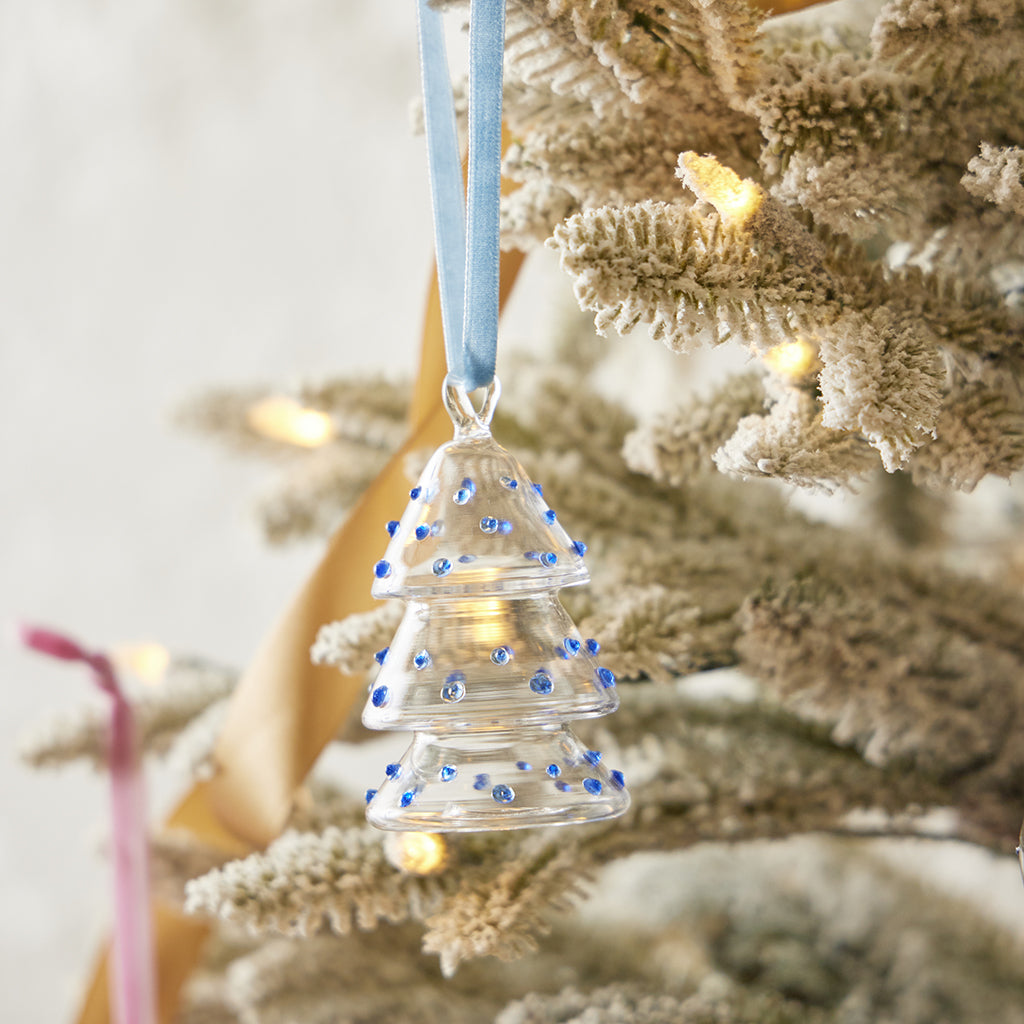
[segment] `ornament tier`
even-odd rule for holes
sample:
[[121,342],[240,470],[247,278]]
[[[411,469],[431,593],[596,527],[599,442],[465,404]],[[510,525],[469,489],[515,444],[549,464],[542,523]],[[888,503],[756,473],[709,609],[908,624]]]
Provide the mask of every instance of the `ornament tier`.
[[619,706],[614,674],[598,663],[599,643],[582,638],[554,592],[505,599],[444,599],[411,602],[389,648],[377,654],[382,666],[373,682],[362,722],[369,728],[456,731],[550,723],[552,719],[597,717],[613,712]]
[[444,831],[500,829],[601,820],[623,813],[630,804],[622,774],[606,770],[598,753],[584,748],[565,722],[609,713],[619,706],[614,674],[598,663],[599,643],[581,636],[556,596],[560,587],[588,582],[583,543],[571,540],[517,460],[495,442],[480,418],[454,416],[457,437],[434,454],[420,477],[401,520],[387,524],[392,541],[374,570],[373,596],[405,599],[408,608],[390,646],[377,653],[378,671],[362,719],[370,729],[413,729],[413,743],[398,762],[387,766],[384,783],[367,793],[367,820],[381,828]]
[[436,451],[410,495],[410,500],[382,559],[376,564],[372,595],[377,598],[470,594],[479,596],[554,589],[589,582],[589,575],[583,562],[584,545],[570,539],[545,501],[540,487],[529,481],[521,465],[487,433],[457,437]]
[[471,735],[445,736],[419,732],[401,761],[388,766],[379,790],[368,792],[368,820],[377,827],[434,831],[471,831],[590,822],[617,816],[629,806],[622,773],[604,767],[600,752],[586,749],[567,727],[555,726]]

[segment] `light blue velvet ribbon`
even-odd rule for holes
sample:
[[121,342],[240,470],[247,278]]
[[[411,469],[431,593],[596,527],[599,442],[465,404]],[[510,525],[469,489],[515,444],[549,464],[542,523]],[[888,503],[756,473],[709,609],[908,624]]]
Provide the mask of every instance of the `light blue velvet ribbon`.
[[441,16],[424,0],[418,0],[419,34],[427,144],[441,303],[449,377],[469,391],[488,385],[494,379],[499,305],[499,213],[505,0],[472,0],[470,19],[469,133],[468,212],[464,206],[454,107]]

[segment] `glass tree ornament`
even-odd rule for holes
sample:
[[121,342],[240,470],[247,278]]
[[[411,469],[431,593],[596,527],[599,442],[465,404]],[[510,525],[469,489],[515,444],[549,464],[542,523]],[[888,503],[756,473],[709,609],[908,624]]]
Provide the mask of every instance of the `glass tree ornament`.
[[405,600],[408,607],[391,644],[375,656],[379,665],[362,718],[371,729],[414,731],[412,744],[398,762],[388,765],[381,786],[367,793],[369,821],[381,828],[438,832],[487,830],[594,821],[617,816],[630,806],[622,772],[607,769],[599,752],[586,749],[567,725],[569,721],[608,714],[619,706],[614,674],[599,663],[598,641],[581,637],[556,595],[559,588],[588,582],[583,544],[570,538],[518,461],[492,438],[489,425],[500,387],[494,380],[478,413],[463,389],[446,380],[445,401],[455,427],[455,438],[435,451],[413,490],[402,518],[387,525],[392,539],[374,569],[373,596]]

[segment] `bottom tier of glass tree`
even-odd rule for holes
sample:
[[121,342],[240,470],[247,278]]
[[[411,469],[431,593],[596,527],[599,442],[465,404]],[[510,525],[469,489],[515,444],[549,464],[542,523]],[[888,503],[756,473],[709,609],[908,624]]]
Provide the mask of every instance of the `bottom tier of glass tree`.
[[388,765],[380,789],[368,791],[367,820],[383,829],[435,831],[477,831],[589,822],[621,815],[630,805],[622,773],[605,765],[600,752],[587,749],[564,724],[502,732],[442,736],[419,732],[399,762]]

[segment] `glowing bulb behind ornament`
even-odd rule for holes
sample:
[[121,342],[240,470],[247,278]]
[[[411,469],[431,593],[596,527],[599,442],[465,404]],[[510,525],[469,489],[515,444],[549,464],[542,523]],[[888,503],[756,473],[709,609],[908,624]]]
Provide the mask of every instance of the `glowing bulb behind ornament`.
[[473,641],[483,646],[496,647],[502,643],[509,633],[509,603],[494,599],[481,599],[472,603],[473,616],[472,623]]
[[329,415],[321,411],[304,407],[294,399],[284,396],[270,396],[254,404],[247,412],[247,422],[254,431],[269,439],[308,448],[318,447],[333,439],[336,435],[334,423]]
[[774,372],[789,379],[797,379],[806,375],[817,366],[817,352],[814,346],[804,339],[800,338],[796,340],[778,345],[769,350],[763,357],[765,364]]
[[448,846],[443,836],[436,833],[413,831],[389,834],[385,840],[385,853],[389,862],[398,869],[407,873],[423,876],[439,873],[447,866],[449,855]]

